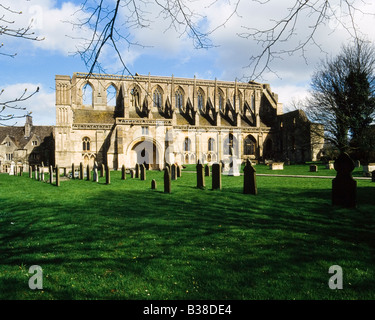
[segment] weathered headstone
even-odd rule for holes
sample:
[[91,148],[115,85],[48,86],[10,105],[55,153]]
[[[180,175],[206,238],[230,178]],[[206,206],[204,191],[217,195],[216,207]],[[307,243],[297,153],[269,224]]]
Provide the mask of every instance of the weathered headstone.
[[80,166],[79,179],[82,180],[83,180],[84,173],[83,168],[83,164],[81,161]]
[[122,173],[121,178],[122,180],[126,180],[126,170],[125,165],[122,165]]
[[44,176],[44,166],[41,166],[40,169],[40,174],[39,178],[40,176],[40,181],[44,182],[45,177]]
[[256,176],[256,172],[255,168],[251,165],[251,163],[249,159],[247,159],[246,164],[244,168],[244,184],[243,193],[246,194],[252,194],[256,195],[257,193]]
[[72,179],[75,179],[75,166],[73,162],[72,165]]
[[198,162],[196,166],[197,180],[197,188],[204,188],[205,186],[205,181],[203,169],[203,165],[199,162],[201,161],[199,159]]
[[214,163],[212,166],[212,188],[213,190],[217,189],[221,190],[222,186],[221,181],[221,172],[222,174],[221,167],[221,163]]
[[38,168],[36,164],[34,167],[34,172],[35,180],[38,180]]
[[99,180],[98,169],[98,165],[96,161],[95,161],[93,169],[93,182],[98,182]]
[[146,180],[146,168],[144,164],[142,164],[139,166],[140,170],[140,179],[142,180]]
[[210,168],[208,164],[206,164],[204,169],[205,171],[205,176],[210,176]]
[[33,166],[29,165],[29,178],[32,178],[32,167]]
[[60,176],[59,167],[60,166],[56,165],[56,186],[59,187],[60,185]]
[[130,172],[130,176],[132,179],[135,178],[135,170],[131,169]]
[[284,167],[284,163],[282,162],[274,162],[270,164],[269,167],[272,170],[282,170],[284,169],[283,165]]
[[357,183],[352,177],[352,172],[356,166],[353,161],[347,153],[341,153],[337,159],[334,164],[335,169],[337,172],[336,178],[332,179],[332,204],[346,207],[350,208],[356,206],[356,191]]
[[326,165],[326,169],[332,170],[333,168],[334,170],[334,161],[330,160]]
[[316,165],[310,165],[310,172],[318,172],[318,166]]
[[86,173],[86,180],[89,181],[91,180],[91,172],[89,164],[87,164]]
[[107,165],[105,169],[106,177],[106,184],[109,185],[110,183],[110,171],[108,166]]
[[51,164],[49,167],[49,183],[52,184],[53,184],[53,168]]
[[177,168],[176,164],[172,164],[171,167],[171,180],[177,180]]
[[177,176],[178,178],[181,177],[181,173],[182,169],[181,171],[181,166],[179,165],[177,165]]
[[155,179],[152,179],[151,184],[151,189],[157,189],[157,184]]
[[140,174],[140,168],[138,163],[136,163],[135,168],[135,178],[139,178]]
[[164,193],[171,193],[171,177],[170,173],[169,168],[167,165],[164,170]]
[[15,173],[15,163],[12,161],[10,166],[10,170],[9,175],[14,175]]

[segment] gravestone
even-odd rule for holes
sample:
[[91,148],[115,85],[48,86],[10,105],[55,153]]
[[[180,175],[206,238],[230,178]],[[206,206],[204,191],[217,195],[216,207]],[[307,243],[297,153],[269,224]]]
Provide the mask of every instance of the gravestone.
[[203,169],[203,165],[199,162],[201,161],[199,159],[198,162],[196,166],[197,180],[197,188],[204,188],[205,186],[205,181]]
[[210,174],[210,168],[208,164],[206,164],[205,167],[204,171],[205,169],[205,176],[208,176],[209,178]]
[[171,193],[171,178],[170,171],[168,166],[166,166],[164,170],[164,193]]
[[83,164],[81,161],[80,166],[79,179],[82,180],[83,180],[84,173],[83,170]]
[[34,170],[35,180],[38,180],[38,168],[36,164],[34,167]]
[[316,165],[310,165],[310,172],[318,172],[318,166]]
[[135,178],[135,170],[131,169],[130,172],[130,176],[132,179]]
[[360,161],[361,160],[356,160],[355,163],[355,167],[358,168],[361,166]]
[[256,172],[255,168],[251,165],[251,163],[249,159],[247,159],[246,164],[244,168],[244,184],[243,193],[246,194],[252,194],[256,195],[257,193],[256,176]]
[[140,168],[138,163],[136,163],[135,168],[135,178],[139,178],[140,174]]
[[23,174],[23,166],[20,166],[19,169],[19,176],[22,176]]
[[49,183],[52,184],[53,184],[53,168],[51,164],[49,167]]
[[99,180],[98,169],[98,165],[96,161],[95,161],[93,169],[93,180],[94,182],[98,182]]
[[12,160],[10,167],[9,175],[14,175],[15,173],[15,164]]
[[151,189],[154,189],[152,190],[157,189],[157,184],[155,179],[152,179],[151,184]]
[[146,168],[144,164],[142,164],[139,166],[140,170],[140,179],[142,180],[146,180]]
[[86,170],[86,180],[89,181],[91,180],[91,172],[89,164],[88,163]]
[[108,165],[105,169],[106,180],[106,184],[109,185],[110,183],[110,171]]
[[60,185],[60,180],[59,167],[60,166],[56,165],[56,186],[59,187]]
[[179,165],[177,165],[177,176],[178,178],[181,177],[181,173],[182,169],[181,171],[181,166]]
[[331,161],[330,159],[326,165],[326,169],[332,170],[333,168],[334,170],[334,161]]
[[41,167],[40,168],[40,173],[39,178],[40,176],[40,181],[44,182],[44,177],[45,179],[44,174],[44,166],[43,166]]
[[375,170],[373,171],[372,172],[372,182],[375,182]]
[[221,175],[222,171],[221,167],[221,163],[214,163],[212,166],[212,188],[213,190],[217,189],[221,190],[222,186],[221,179]]
[[347,153],[341,153],[335,162],[334,167],[337,172],[336,178],[332,179],[332,204],[350,208],[356,206],[356,191],[357,183],[352,177],[352,172],[356,166],[353,161]]
[[125,165],[122,165],[122,171],[121,180],[126,180],[126,170]]
[[274,162],[270,164],[269,168],[272,170],[281,170],[285,169],[283,167],[284,163],[282,162]]
[[29,178],[32,178],[32,167],[33,166],[29,165]]
[[176,164],[172,164],[171,167],[171,180],[177,180],[177,168]]
[[73,162],[72,165],[72,179],[75,179],[75,166]]

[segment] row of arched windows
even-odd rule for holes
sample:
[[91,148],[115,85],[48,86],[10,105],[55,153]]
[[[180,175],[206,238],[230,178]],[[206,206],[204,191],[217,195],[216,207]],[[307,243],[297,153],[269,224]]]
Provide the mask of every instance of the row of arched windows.
[[[255,155],[256,153],[256,141],[254,137],[250,135],[247,135],[243,142],[243,154],[246,155]],[[238,146],[237,139],[231,134],[229,134],[224,141],[224,145],[223,152],[224,150],[224,155],[230,155],[231,153],[231,148],[235,149],[236,151]],[[186,137],[183,144],[183,151],[188,152],[192,151],[191,148],[191,142],[190,138]],[[208,152],[214,152],[215,150],[215,139],[213,138],[209,138],[207,144],[208,148]]]
[[[93,105],[93,89],[90,83],[86,83],[82,89],[82,105]],[[108,106],[115,106],[116,104],[117,88],[112,84],[106,89],[106,102]],[[163,97],[163,90],[158,86],[153,92],[152,96],[153,102],[154,107],[158,108],[158,109],[162,107]],[[136,107],[140,106],[140,89],[135,86],[130,90],[131,98],[132,107]],[[184,91],[180,86],[175,92],[175,99],[177,108],[183,108],[185,101],[185,96]],[[202,89],[198,88],[197,95],[198,109],[203,111],[205,102],[205,95]],[[220,88],[218,91],[218,99],[219,109],[223,111],[225,104],[225,97],[223,92]],[[255,99],[253,95],[251,98],[251,109],[254,110],[255,104]],[[233,106],[235,105],[236,95],[233,95],[232,100]]]

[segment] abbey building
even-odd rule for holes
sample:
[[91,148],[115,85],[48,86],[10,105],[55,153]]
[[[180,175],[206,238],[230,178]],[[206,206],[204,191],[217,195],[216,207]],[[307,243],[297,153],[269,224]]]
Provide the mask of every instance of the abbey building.
[[243,161],[248,158],[255,162],[269,159],[299,161],[315,160],[324,142],[315,143],[313,125],[307,119],[303,112],[299,111],[283,114],[282,106],[268,84],[233,82],[224,81],[136,75],[135,77],[111,75],[105,75],[74,73],[72,77],[64,75],[56,75],[56,125],[54,129],[55,145],[55,162],[61,167],[68,167],[81,162],[93,166],[94,162],[107,164],[111,169],[117,169],[124,165],[128,168],[134,167],[136,163],[144,163],[151,169],[163,168],[165,163],[192,164],[199,160],[204,163],[227,161],[231,156]]

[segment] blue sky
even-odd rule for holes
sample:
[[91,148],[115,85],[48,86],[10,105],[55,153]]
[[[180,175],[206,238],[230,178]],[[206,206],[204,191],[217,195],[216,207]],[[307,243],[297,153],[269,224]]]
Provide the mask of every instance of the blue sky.
[[[208,49],[194,49],[190,38],[178,34],[173,28],[168,28],[169,21],[156,13],[158,8],[154,7],[151,0],[147,5],[148,19],[152,21],[148,28],[130,30],[133,40],[147,47],[130,46],[122,46],[122,55],[132,73],[182,77],[191,78],[196,74],[197,78],[227,80],[242,79],[250,74],[250,69],[244,67],[249,63],[249,58],[261,50],[260,44],[240,36],[246,33],[249,27],[267,28],[273,19],[281,18],[296,0],[272,0],[263,5],[258,1],[240,1],[237,14],[209,36],[215,47]],[[1,36],[1,44],[0,53],[17,53],[16,58],[0,55],[1,74],[0,79],[0,89],[4,90],[0,97],[0,102],[19,96],[26,87],[30,92],[39,86],[41,91],[20,105],[32,112],[34,124],[55,125],[55,106],[54,83],[55,75],[71,75],[75,72],[86,72],[87,68],[79,56],[74,54],[76,47],[82,44],[77,38],[83,38],[90,34],[90,29],[74,29],[68,21],[84,17],[78,10],[82,1],[26,0],[13,1],[5,0],[1,5],[11,7],[15,11],[23,11],[20,15],[12,14],[8,19],[14,19],[15,25],[26,26],[33,18],[33,29],[38,36],[45,39],[38,42]],[[325,51],[324,53],[315,45],[306,46],[305,59],[299,53],[274,60],[272,66],[276,74],[266,71],[261,82],[269,83],[273,91],[279,95],[279,101],[284,104],[284,109],[291,108],[292,102],[306,96],[311,76],[319,60],[327,55],[336,55],[342,44],[348,42],[349,36],[344,27],[331,20],[318,30],[315,38]],[[197,22],[209,29],[213,29],[223,23],[230,15],[237,1],[229,0],[203,0],[188,2],[192,9],[206,17]],[[356,14],[356,21],[363,36],[372,41],[375,37],[373,27],[375,20],[373,15]],[[101,61],[110,74],[121,71],[121,67],[115,58],[115,53],[107,48]],[[309,31],[307,17],[298,24],[296,38],[283,43],[280,48],[288,49],[306,36]],[[349,23],[344,10],[339,7],[340,0],[330,1],[332,11],[346,23]],[[366,4],[357,2],[363,12],[375,13],[375,3]],[[24,119],[12,120],[9,124],[23,125]],[[124,20],[127,13],[124,8],[120,16]],[[116,0],[108,0],[107,4],[112,5]]]

